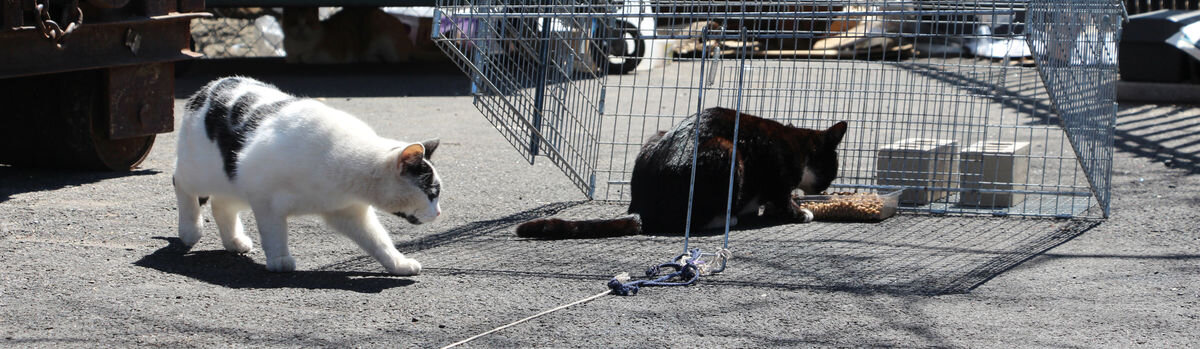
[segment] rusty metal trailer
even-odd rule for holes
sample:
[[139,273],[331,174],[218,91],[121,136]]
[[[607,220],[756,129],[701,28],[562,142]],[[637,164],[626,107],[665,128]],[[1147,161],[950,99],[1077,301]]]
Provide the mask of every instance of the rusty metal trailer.
[[0,165],[85,169],[128,170],[138,165],[151,150],[156,134],[173,131],[174,62],[199,56],[189,50],[191,18],[205,17],[204,0],[0,0]]

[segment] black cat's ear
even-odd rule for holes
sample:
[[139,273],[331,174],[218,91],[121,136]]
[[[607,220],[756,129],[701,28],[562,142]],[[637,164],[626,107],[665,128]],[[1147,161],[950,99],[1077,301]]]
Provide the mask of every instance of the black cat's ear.
[[411,144],[403,149],[397,159],[396,167],[400,169],[402,172],[408,167],[418,165],[422,162],[425,157],[425,152],[421,144]]
[[825,131],[825,143],[828,145],[836,145],[840,143],[844,136],[846,132],[847,128],[847,124],[845,121],[841,121],[832,126]]
[[432,155],[439,145],[441,139],[435,138],[431,139],[420,142],[424,148],[424,155],[425,159],[430,159]]

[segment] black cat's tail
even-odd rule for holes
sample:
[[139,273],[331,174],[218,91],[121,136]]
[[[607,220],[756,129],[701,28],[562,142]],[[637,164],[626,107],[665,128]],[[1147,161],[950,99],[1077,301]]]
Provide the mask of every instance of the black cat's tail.
[[642,226],[640,217],[635,213],[621,218],[596,220],[566,220],[554,218],[540,218],[523,223],[516,228],[516,236],[527,238],[548,240],[567,239],[588,239],[635,235],[641,234]]

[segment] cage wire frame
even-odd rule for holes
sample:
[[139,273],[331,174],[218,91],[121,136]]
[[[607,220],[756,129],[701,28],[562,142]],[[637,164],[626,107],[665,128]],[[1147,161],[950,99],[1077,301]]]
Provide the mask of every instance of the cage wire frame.
[[[718,105],[802,127],[822,129],[841,119],[852,126],[840,148],[840,171],[833,188],[857,191],[904,188],[907,194],[918,193],[899,209],[909,213],[1086,218],[1108,217],[1115,115],[1116,45],[1125,14],[1123,2],[1074,0],[982,1],[903,0],[726,2],[722,1],[445,1],[438,2],[433,38],[471,78],[475,105],[529,162],[542,155],[556,165],[591,199],[626,201],[633,160],[645,138],[709,107]],[[885,150],[903,140],[949,140],[942,146],[885,157]],[[649,50],[632,50],[631,27]],[[1008,143],[999,153],[988,149],[987,141]],[[637,70],[611,69],[638,59]]]

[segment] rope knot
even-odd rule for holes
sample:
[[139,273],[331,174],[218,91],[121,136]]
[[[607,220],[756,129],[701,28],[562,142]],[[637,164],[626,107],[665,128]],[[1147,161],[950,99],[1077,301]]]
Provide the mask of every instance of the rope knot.
[[[645,272],[647,279],[633,281],[629,281],[629,275],[625,273],[620,274],[609,281],[607,285],[613,294],[624,296],[636,295],[642,286],[685,286],[694,284],[702,274],[709,274],[721,271],[717,270],[710,271],[712,265],[702,260],[703,253],[698,249],[693,249],[686,253],[679,255],[670,262],[648,268]],[[721,258],[720,269],[724,268],[724,262],[728,256],[728,250],[721,250],[716,255]],[[665,269],[672,269],[671,273],[659,276]]]

